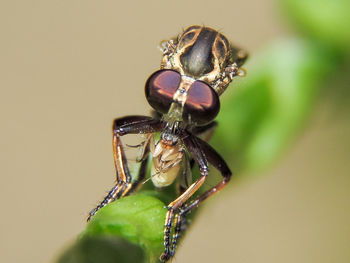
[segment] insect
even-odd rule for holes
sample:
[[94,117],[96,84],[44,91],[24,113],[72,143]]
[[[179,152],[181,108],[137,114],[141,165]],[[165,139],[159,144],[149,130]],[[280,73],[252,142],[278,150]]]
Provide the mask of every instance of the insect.
[[[223,188],[230,180],[232,173],[224,160],[207,142],[216,126],[215,118],[220,111],[220,102],[219,97],[226,89],[235,76],[245,76],[245,71],[242,66],[247,58],[247,52],[232,45],[223,34],[209,27],[195,25],[189,27],[176,37],[161,43],[162,57],[160,70],[153,73],[148,79],[145,86],[145,92],[148,103],[157,112],[156,117],[142,116],[128,116],[115,119],[113,123],[113,151],[117,182],[100,204],[89,213],[88,221],[101,208],[112,202],[129,194],[143,181],[146,175],[148,156],[152,157],[151,179],[155,187],[160,188],[166,187],[173,183],[177,177],[182,177],[183,182],[179,188],[179,196],[167,206],[168,211],[166,215],[164,234],[164,251],[160,257],[161,261],[166,262],[174,255],[181,228],[188,213],[209,197]],[[120,138],[127,134],[145,134],[145,141],[140,145],[141,152],[136,161],[141,162],[139,176],[133,180],[128,167],[124,148]],[[223,180],[216,185],[194,199],[190,200],[191,196],[202,186],[209,174],[209,163],[221,172]],[[199,179],[192,183],[188,172],[191,168],[191,160],[198,165],[200,173]],[[160,138],[156,143],[154,133],[160,133]]]

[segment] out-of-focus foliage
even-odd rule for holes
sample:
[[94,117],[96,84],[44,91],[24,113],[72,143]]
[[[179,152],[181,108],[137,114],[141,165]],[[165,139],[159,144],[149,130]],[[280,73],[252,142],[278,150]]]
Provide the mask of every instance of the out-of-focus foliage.
[[136,245],[116,236],[109,235],[107,236],[97,235],[99,236],[88,236],[81,239],[76,242],[58,261],[58,263],[86,263],[90,262],[107,263],[124,262],[143,263],[145,258],[144,251],[140,246]]
[[313,38],[319,42],[330,45],[335,49],[339,49],[344,52],[349,52],[350,40],[350,20],[349,16],[350,8],[350,1],[346,0],[285,0],[280,2],[285,15],[289,17],[292,25],[307,36]]
[[330,75],[334,75],[344,67],[350,51],[350,1],[346,0],[306,0],[285,0],[280,2],[284,13],[290,20],[290,24],[303,33],[303,38],[279,40],[265,48],[258,56],[254,54],[253,58],[248,63],[248,77],[240,83],[240,87],[234,91],[228,91],[223,98],[224,102],[218,120],[220,125],[213,139],[213,143],[233,165],[237,169],[245,171],[252,169],[259,170],[267,166],[278,157],[281,152],[295,136],[307,117],[325,83]]
[[293,138],[314,104],[313,103],[323,85],[324,79],[337,62],[329,51],[310,41],[294,39],[278,40],[253,59],[248,66],[248,76],[240,82],[238,88],[232,87],[232,91],[226,91],[230,94],[224,94],[221,112],[218,118],[219,126],[213,140],[215,146],[229,161],[233,166],[244,170],[251,169],[258,170],[270,164]]
[[[247,67],[249,75],[238,84],[234,82],[222,98],[222,108],[218,118],[219,126],[211,144],[224,156],[232,168],[239,168],[241,174],[248,170],[259,170],[271,164],[294,138],[314,104],[321,89],[325,87],[328,77],[335,74],[341,66],[343,54],[350,54],[350,21],[348,15],[350,0],[284,0],[280,2],[286,15],[293,26],[303,32],[303,37],[277,40],[258,54],[252,54]],[[88,225],[77,243],[73,246],[60,258],[59,263],[106,262],[156,262],[163,248],[163,227],[166,210],[164,200],[156,191],[152,190],[147,194],[140,192],[117,201],[101,209]],[[104,249],[113,247],[118,242],[116,250]],[[115,240],[111,236],[120,238]]]

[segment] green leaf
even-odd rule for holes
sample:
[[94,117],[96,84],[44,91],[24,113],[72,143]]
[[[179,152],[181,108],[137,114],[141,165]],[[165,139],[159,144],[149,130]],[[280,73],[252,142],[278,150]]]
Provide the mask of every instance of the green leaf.
[[165,204],[156,197],[151,196],[152,192],[150,193],[140,193],[126,197],[114,202],[103,208],[93,217],[82,234],[81,238],[103,235],[108,235],[119,236],[131,242],[140,246],[145,252],[146,262],[157,262],[160,255],[163,250],[163,228],[165,220],[165,215],[167,211]]
[[221,112],[218,118],[219,126],[213,138],[213,144],[228,161],[233,169],[260,170],[271,164],[295,136],[312,108],[327,75],[336,65],[337,61],[326,49],[322,48],[310,41],[288,39],[277,41],[259,55],[254,55],[254,60],[247,65],[248,71],[247,77],[236,85],[235,81],[221,100],[223,100]]
[[350,0],[283,0],[281,2],[282,8],[287,17],[289,17],[293,24],[295,26],[301,31],[320,42],[325,43],[345,51],[349,52],[350,44],[350,20],[349,16],[350,4]]

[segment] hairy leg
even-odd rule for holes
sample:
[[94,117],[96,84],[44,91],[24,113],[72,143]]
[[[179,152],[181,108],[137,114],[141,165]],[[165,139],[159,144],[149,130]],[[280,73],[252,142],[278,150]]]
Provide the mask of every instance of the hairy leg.
[[[124,150],[120,137],[127,134],[148,134],[163,130],[163,123],[160,121],[147,116],[128,116],[121,118],[115,119],[113,123],[113,152],[116,175],[116,183],[103,200],[97,207],[90,212],[87,221],[88,221],[96,214],[98,210],[119,198],[128,194],[131,190],[135,189],[140,181],[138,178],[133,184],[132,179],[128,166]],[[146,161],[141,162],[141,174],[138,176],[144,176],[146,171]]]
[[[184,203],[184,201],[177,211],[172,211],[173,215],[169,216],[166,226],[165,237],[168,233],[170,236],[170,230],[167,230],[167,225],[169,229],[171,229],[172,219],[174,218],[173,223],[175,226],[173,235],[171,248],[168,250],[166,245],[170,243],[169,238],[165,239],[166,243],[165,241],[165,250],[163,254],[161,259],[168,259],[174,255],[178,239],[180,235],[183,226],[186,220],[186,215],[199,205],[202,202],[223,188],[229,181],[232,174],[229,168],[226,163],[220,155],[208,144],[206,142],[191,134],[190,134],[184,141],[185,145],[192,155],[194,159],[199,166],[201,171],[201,164],[205,169],[205,163],[208,162],[210,163],[222,173],[223,179],[222,181],[210,189],[188,204]],[[201,176],[199,180],[202,178],[203,174],[201,172]],[[205,159],[204,161],[203,156]]]

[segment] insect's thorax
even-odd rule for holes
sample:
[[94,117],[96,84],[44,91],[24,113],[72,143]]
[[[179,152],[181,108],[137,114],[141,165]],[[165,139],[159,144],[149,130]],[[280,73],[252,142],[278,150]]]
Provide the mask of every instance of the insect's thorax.
[[210,84],[214,83],[217,79],[221,77],[221,74],[227,63],[230,55],[229,48],[230,50],[230,45],[227,39],[217,31],[206,27],[198,26],[194,26],[187,29],[179,38],[173,40],[177,43],[176,48],[171,54],[163,56],[162,64],[164,68],[174,69],[184,75],[194,77],[195,79],[204,81]]

